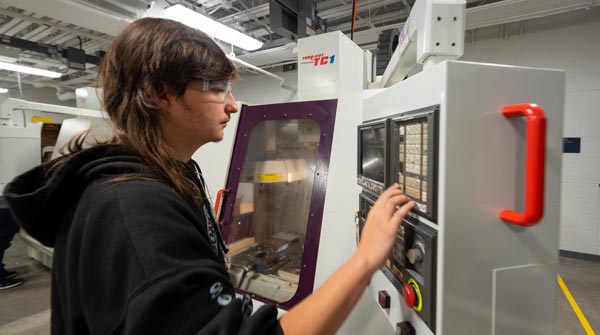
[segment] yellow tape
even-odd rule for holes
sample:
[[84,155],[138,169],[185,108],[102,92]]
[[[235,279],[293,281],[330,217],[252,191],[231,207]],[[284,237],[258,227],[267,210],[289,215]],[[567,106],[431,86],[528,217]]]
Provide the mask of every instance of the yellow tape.
[[282,181],[282,174],[280,173],[271,173],[269,174],[259,174],[259,180],[262,181]]
[[37,122],[42,123],[52,123],[52,118],[48,117],[46,117],[32,116],[30,122],[35,123]]
[[584,329],[587,335],[595,335],[594,331],[591,327],[586,318],[580,309],[575,300],[568,289],[566,285],[560,276],[561,275],[557,275],[558,283],[578,318]]

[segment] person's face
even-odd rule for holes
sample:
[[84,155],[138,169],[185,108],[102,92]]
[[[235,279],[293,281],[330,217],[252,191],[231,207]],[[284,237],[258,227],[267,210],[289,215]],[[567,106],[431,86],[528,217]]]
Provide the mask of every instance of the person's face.
[[168,143],[181,155],[185,156],[190,155],[201,146],[210,142],[218,142],[224,138],[224,129],[230,119],[230,113],[237,113],[237,105],[227,82],[206,82],[199,80],[189,84],[183,96],[179,97],[173,96],[167,96],[166,108],[161,106],[166,113],[166,116],[162,123],[163,134]]

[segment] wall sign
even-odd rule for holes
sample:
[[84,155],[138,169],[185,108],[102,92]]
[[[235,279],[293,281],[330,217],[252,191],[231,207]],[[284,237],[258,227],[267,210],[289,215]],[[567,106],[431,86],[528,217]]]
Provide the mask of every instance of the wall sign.
[[581,138],[563,138],[563,153],[580,153],[580,150]]

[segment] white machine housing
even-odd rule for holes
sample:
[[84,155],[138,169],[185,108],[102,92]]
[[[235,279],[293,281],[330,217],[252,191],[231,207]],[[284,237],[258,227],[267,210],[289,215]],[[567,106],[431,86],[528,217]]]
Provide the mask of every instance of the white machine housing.
[[[357,199],[353,195],[360,194],[360,187],[354,183],[355,177],[354,167],[357,159],[355,144],[357,140],[355,128],[361,122],[362,114],[362,100],[378,90],[363,90],[366,84],[363,69],[364,51],[341,32],[333,32],[299,40],[298,45],[299,68],[298,79],[298,95],[300,100],[338,99],[331,155],[327,175],[327,189],[319,244],[320,248],[317,261],[314,285],[315,290],[339,267],[352,255],[356,248],[356,237],[354,231],[354,221]],[[232,114],[232,120],[225,130],[225,139],[217,144],[207,144],[197,151],[193,156],[203,169],[203,174],[209,188],[214,192],[224,187],[230,156],[223,157],[231,152],[238,115]],[[340,334],[386,334],[394,331],[366,291],[350,316],[339,331]],[[328,56],[327,61],[320,62],[323,56]],[[255,306],[260,306],[261,302],[255,301]],[[329,56],[335,56],[332,63]],[[302,58],[308,63],[302,65]],[[314,66],[317,56],[319,61]],[[280,314],[286,313],[280,309]]]
[[379,81],[370,84],[370,88],[377,88],[388,87],[402,80],[412,69],[417,64],[423,64],[427,68],[445,60],[451,60],[456,59],[463,55],[464,49],[465,17],[465,8],[466,2],[462,0],[421,0],[415,2],[409,17],[404,24],[403,28],[398,37],[398,46],[393,54],[385,71]]
[[[71,137],[85,130],[90,129],[89,141],[106,139],[111,136],[112,131],[106,120],[105,114],[98,110],[71,107],[40,103],[10,98],[0,103],[0,192],[16,176],[40,164],[42,155],[41,140],[41,129],[42,123],[31,123],[26,120],[26,112],[41,113],[45,115],[56,115],[52,123],[60,123],[61,127],[56,143],[53,147],[51,159],[61,155],[61,149]],[[21,230],[20,236],[28,245],[28,255],[48,267],[52,268],[53,249],[46,247]],[[22,117],[19,123],[15,121],[18,117]]]
[[[565,74],[561,71],[453,61],[448,60],[363,100],[363,122],[390,117],[435,105],[439,105],[439,132],[437,177],[437,223],[414,215],[417,219],[437,230],[435,329],[429,329],[414,311],[406,305],[401,294],[381,272],[376,273],[369,285],[374,298],[378,299],[378,292],[385,290],[390,296],[390,308],[382,310],[392,325],[409,320],[419,334],[554,334],[556,277],[558,261],[561,160]],[[508,119],[501,113],[503,106],[534,102],[544,110],[547,118],[544,207],[544,215],[537,225],[524,227],[500,220],[498,213],[506,208],[523,212],[525,181],[525,157],[526,129],[523,119]]]
[[17,175],[41,163],[41,130],[39,125],[33,125],[27,128],[22,128],[0,125],[0,194],[2,193],[6,185]]
[[[359,94],[365,87],[365,73],[363,73],[363,63],[364,51],[348,38],[340,30],[328,33],[319,35],[313,38],[305,38],[298,40],[298,101],[304,101],[322,99],[337,98],[343,94]],[[349,113],[344,110],[344,114]]]

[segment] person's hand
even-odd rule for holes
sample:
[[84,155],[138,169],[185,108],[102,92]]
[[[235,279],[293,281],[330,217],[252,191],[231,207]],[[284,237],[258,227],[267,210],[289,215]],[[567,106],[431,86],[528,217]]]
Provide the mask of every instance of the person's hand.
[[398,230],[402,220],[415,204],[401,192],[397,183],[385,191],[378,199],[369,212],[362,234],[358,249],[347,262],[334,272],[329,279],[309,296],[285,314],[280,320],[280,325],[286,334],[335,334],[361,297],[375,271],[379,269],[389,254],[396,238]]
[[[368,270],[374,272],[383,265],[383,263],[389,255],[397,235],[398,230],[402,221],[407,214],[414,206],[414,202],[401,191],[398,184],[394,184],[381,194],[370,210],[365,224],[362,231],[361,238],[356,255],[362,257],[366,261]],[[397,210],[397,206],[402,206],[398,209]]]

